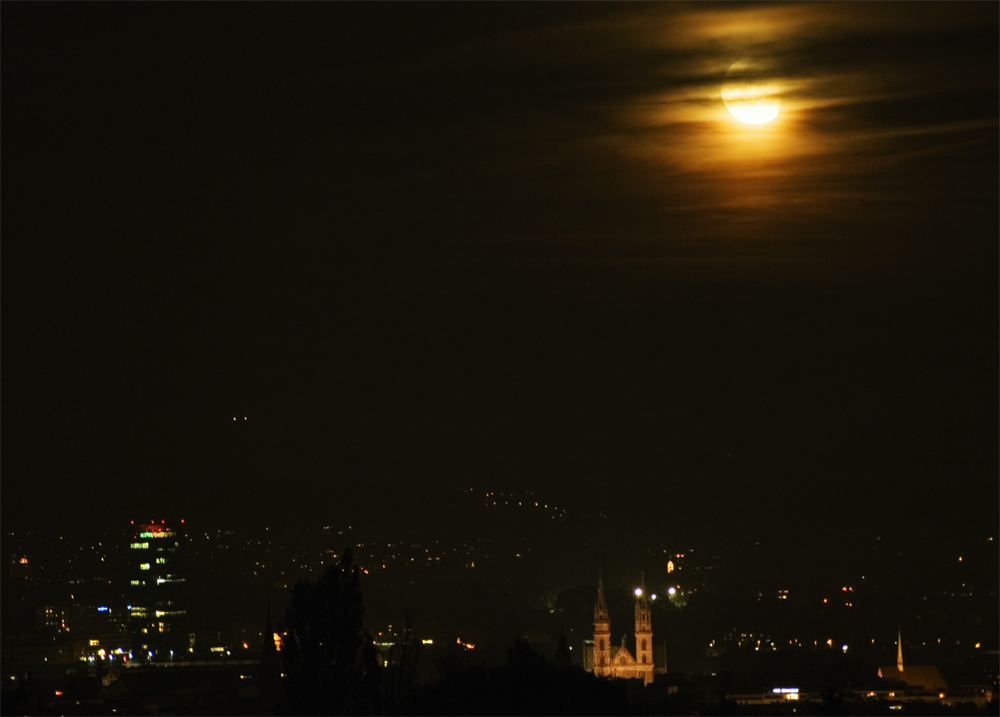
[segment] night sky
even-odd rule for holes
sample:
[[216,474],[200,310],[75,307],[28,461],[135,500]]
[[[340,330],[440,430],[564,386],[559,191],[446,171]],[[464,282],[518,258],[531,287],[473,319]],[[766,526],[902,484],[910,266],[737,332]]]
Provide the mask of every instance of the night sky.
[[[911,532],[998,522],[998,74],[1000,7],[996,2],[687,4],[61,3],[2,3],[2,513],[5,526],[179,516],[202,521],[292,524],[369,515],[388,521],[433,520],[458,487],[531,489],[581,509],[603,505],[617,519],[730,535],[776,513],[807,532],[868,523]],[[745,56],[762,61],[781,90],[781,113],[771,124],[741,125],[726,111],[719,92],[728,67]]]

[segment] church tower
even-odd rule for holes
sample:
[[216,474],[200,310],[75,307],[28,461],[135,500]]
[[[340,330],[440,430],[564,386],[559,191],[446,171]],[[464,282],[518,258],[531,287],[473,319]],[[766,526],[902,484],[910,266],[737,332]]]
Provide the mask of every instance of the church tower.
[[651,618],[651,609],[647,600],[643,572],[640,589],[636,591],[637,600],[635,608],[635,660],[637,668],[641,673],[645,684],[653,681],[653,649]]
[[610,618],[604,595],[602,577],[599,576],[597,599],[594,610],[594,674],[598,676],[606,676],[611,674]]

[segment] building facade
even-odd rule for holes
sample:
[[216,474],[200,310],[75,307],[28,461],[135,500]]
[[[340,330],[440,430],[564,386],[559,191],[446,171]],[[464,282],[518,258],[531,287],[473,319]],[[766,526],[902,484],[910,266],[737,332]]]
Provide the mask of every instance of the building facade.
[[584,653],[584,667],[598,676],[623,679],[642,679],[646,685],[653,681],[654,668],[653,659],[653,641],[651,619],[651,609],[647,599],[643,578],[642,587],[636,590],[635,619],[635,656],[626,647],[624,637],[620,646],[611,645],[610,616],[603,589],[603,580],[599,578],[597,599],[594,610],[594,636],[593,645],[586,645]]
[[160,662],[178,659],[188,650],[188,635],[185,623],[186,612],[185,587],[186,579],[183,572],[183,559],[184,536],[180,526],[168,526],[165,521],[134,524],[129,549],[130,578],[129,595],[129,623],[133,659]]

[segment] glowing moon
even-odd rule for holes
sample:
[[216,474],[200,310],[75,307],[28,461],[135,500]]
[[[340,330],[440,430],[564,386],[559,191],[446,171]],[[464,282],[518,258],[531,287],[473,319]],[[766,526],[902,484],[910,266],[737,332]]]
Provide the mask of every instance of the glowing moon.
[[728,110],[737,120],[749,124],[764,124],[776,118],[780,110],[780,100],[778,88],[762,74],[759,67],[750,60],[740,60],[733,64],[727,72],[722,88],[722,99]]

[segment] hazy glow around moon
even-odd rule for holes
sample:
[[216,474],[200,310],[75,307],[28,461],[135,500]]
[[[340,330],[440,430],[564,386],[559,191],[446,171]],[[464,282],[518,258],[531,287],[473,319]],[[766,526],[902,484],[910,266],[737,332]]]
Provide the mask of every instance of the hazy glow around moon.
[[722,98],[729,112],[739,121],[750,124],[761,124],[773,121],[780,111],[780,100],[777,87],[771,82],[761,76],[754,64],[747,60],[740,60],[732,65],[727,72],[722,88]]

